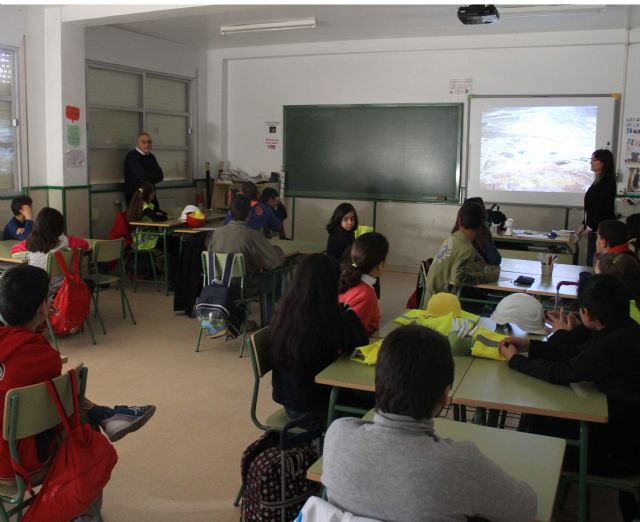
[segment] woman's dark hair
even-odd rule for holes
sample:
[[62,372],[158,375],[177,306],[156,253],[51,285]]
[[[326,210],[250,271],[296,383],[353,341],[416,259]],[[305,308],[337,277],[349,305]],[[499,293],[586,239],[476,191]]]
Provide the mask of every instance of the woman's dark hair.
[[326,366],[337,358],[338,349],[344,348],[345,332],[340,326],[342,322],[340,306],[338,302],[337,286],[339,271],[337,263],[333,258],[322,254],[313,254],[304,258],[294,273],[293,278],[284,296],[280,299],[279,304],[270,328],[270,356],[273,367],[307,376],[318,368]]
[[375,377],[376,409],[386,413],[410,416],[416,420],[431,418],[434,410],[446,387],[452,384],[454,377],[454,363],[448,340],[441,334],[428,328],[414,324],[397,328],[384,339],[378,355]]
[[269,200],[270,200],[276,197],[279,197],[279,193],[274,189],[271,187],[267,187],[263,189],[260,195],[260,202],[264,203],[264,204],[268,205]]
[[640,212],[635,214],[631,215],[626,218],[626,223],[628,230],[629,236],[629,240],[635,240],[636,246],[637,249],[639,245],[640,233]]
[[634,300],[639,307],[640,305],[640,259],[629,253],[620,253],[616,254],[608,253],[604,253],[597,257],[598,266],[601,274],[608,274],[613,276],[617,279],[622,282],[626,289],[630,299]]
[[373,270],[378,264],[386,259],[389,249],[389,244],[384,235],[374,232],[366,233],[356,238],[351,248],[351,256],[342,266],[339,287],[339,293],[342,293],[355,286],[359,283],[363,274],[367,274]]
[[601,179],[606,176],[610,176],[615,178],[615,166],[614,157],[611,151],[607,149],[598,149],[592,153],[594,158],[602,163],[602,168],[600,176],[597,176],[597,179]]
[[142,218],[144,210],[144,204],[151,201],[154,191],[153,185],[143,181],[138,189],[133,194],[127,210],[127,221],[137,221]]
[[347,213],[352,212],[354,213],[355,220],[353,230],[354,232],[358,226],[358,217],[357,213],[355,209],[351,204],[347,202],[343,202],[336,207],[331,217],[330,222],[326,225],[326,229],[330,234],[332,233],[341,226],[341,222],[343,218]]
[[59,238],[64,232],[64,216],[57,210],[50,207],[45,207],[40,210],[35,220],[31,234],[26,238],[26,247],[28,251],[47,253],[55,247],[59,242]]
[[44,269],[26,264],[13,266],[5,272],[0,279],[0,314],[4,323],[9,326],[20,326],[25,324],[35,316],[39,306],[46,300],[49,290],[49,277]]
[[480,197],[474,197],[466,199],[456,215],[456,220],[452,229],[451,233],[454,233],[460,229],[460,216],[462,209],[465,205],[475,205],[479,206],[482,210],[483,214],[483,222],[486,228],[487,215],[485,205],[483,199]]
[[577,299],[579,307],[587,309],[594,318],[599,320],[605,326],[609,326],[629,317],[630,312],[629,307],[629,302],[630,296],[622,282],[617,278],[610,274],[597,274],[580,282],[578,289]]

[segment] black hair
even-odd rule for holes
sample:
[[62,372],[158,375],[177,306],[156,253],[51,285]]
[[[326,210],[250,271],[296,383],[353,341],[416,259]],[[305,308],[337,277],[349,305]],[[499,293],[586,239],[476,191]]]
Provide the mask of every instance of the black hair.
[[251,202],[248,197],[243,194],[235,194],[231,201],[230,207],[231,219],[235,221],[245,221],[249,214],[251,209]]
[[59,238],[64,232],[64,216],[57,210],[50,207],[45,207],[40,210],[35,220],[32,231],[26,240],[26,247],[28,251],[47,253],[55,247],[59,242]]
[[247,197],[250,201],[254,201],[258,199],[258,191],[257,187],[254,183],[249,181],[246,181],[241,184],[241,188],[240,190],[243,195]]
[[629,253],[603,253],[597,257],[597,263],[601,274],[610,274],[617,278],[626,288],[629,299],[633,299],[640,307],[640,260],[635,256]]
[[4,323],[9,326],[22,326],[35,317],[39,306],[46,300],[49,290],[49,277],[46,271],[38,267],[26,264],[22,264],[9,268],[0,278],[0,314]]
[[599,222],[597,233],[606,242],[608,247],[614,247],[628,242],[629,238],[628,228],[624,223],[616,219],[610,219]]
[[610,274],[599,274],[584,280],[579,284],[577,298],[579,307],[587,309],[592,317],[600,321],[603,325],[608,326],[629,317],[629,295],[623,283],[617,278]]
[[353,229],[354,233],[359,224],[358,220],[358,216],[356,211],[352,204],[347,202],[343,202],[336,207],[333,213],[329,222],[326,226],[326,230],[331,234],[332,233],[341,226],[341,222],[343,218],[347,213],[352,212],[354,213],[355,220]]
[[298,373],[310,377],[332,362],[337,358],[339,349],[344,349],[346,335],[344,329],[339,326],[343,324],[337,291],[339,271],[337,262],[329,256],[321,254],[313,254],[305,257],[298,266],[284,296],[280,300],[270,330],[270,358],[274,368]]
[[271,187],[267,187],[262,190],[262,191],[260,195],[260,201],[263,203],[268,205],[269,200],[270,200],[276,197],[279,197],[279,193],[274,189]]
[[437,332],[426,327],[413,324],[394,329],[384,340],[378,355],[375,376],[376,409],[388,413],[409,416],[417,420],[431,418],[434,410],[446,387],[453,383],[454,375],[454,363],[448,339]]
[[27,205],[32,206],[32,198],[28,196],[23,195],[15,198],[11,201],[11,209],[14,216],[18,216],[20,214],[22,206]]
[[462,228],[474,230],[479,230],[486,221],[486,211],[483,206],[481,206],[477,203],[472,201],[468,201],[463,204],[458,213],[458,222],[460,227]]
[[144,181],[140,183],[140,184],[137,190],[133,193],[127,209],[127,221],[138,221],[143,218],[144,204],[152,201],[154,193],[154,186],[148,182]]
[[[454,233],[460,229],[460,213],[464,205],[477,205],[482,209],[483,213],[483,224],[485,229],[486,227],[487,215],[485,205],[483,199],[480,197],[472,197],[466,199],[456,215],[456,220],[452,229],[451,233]],[[477,250],[479,246],[474,243]],[[483,228],[482,226],[479,228]]]
[[600,176],[597,176],[596,181],[605,177],[606,176],[610,176],[615,178],[615,166],[614,157],[611,151],[607,149],[599,149],[594,151],[592,155],[594,158],[602,163],[602,168]]
[[367,274],[373,270],[378,264],[386,259],[389,251],[389,244],[384,235],[374,232],[370,232],[357,237],[351,247],[351,254],[342,265],[339,286],[339,293],[342,293],[355,286],[359,283],[363,274]]
[[635,214],[631,215],[626,218],[626,223],[629,235],[629,240],[635,240],[637,245],[640,238],[640,212]]

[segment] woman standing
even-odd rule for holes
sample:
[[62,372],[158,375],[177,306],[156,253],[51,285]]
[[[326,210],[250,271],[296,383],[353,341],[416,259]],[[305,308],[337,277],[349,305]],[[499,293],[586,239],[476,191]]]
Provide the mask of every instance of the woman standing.
[[599,149],[593,153],[590,161],[591,169],[595,174],[595,179],[585,194],[584,201],[585,218],[578,232],[579,239],[587,234],[587,265],[592,266],[595,253],[596,232],[600,222],[609,219],[615,219],[615,209],[616,185],[614,159],[612,152],[606,149]]

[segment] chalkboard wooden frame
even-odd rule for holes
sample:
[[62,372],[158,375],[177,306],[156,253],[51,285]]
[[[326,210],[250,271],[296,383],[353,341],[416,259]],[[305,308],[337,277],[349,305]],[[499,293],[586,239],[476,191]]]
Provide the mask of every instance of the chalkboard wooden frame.
[[[376,201],[435,202],[459,202],[461,181],[463,115],[464,103],[434,103],[430,104],[295,105],[283,105],[283,164],[287,177],[287,196],[350,199],[360,199]],[[388,167],[387,171],[377,171],[377,160]],[[341,161],[352,162],[345,168],[335,163]],[[349,148],[345,143],[352,142],[353,148]],[[435,180],[437,187],[428,183]],[[395,157],[401,160],[392,164]],[[365,159],[361,166],[359,158]],[[381,121],[386,125],[375,125]]]

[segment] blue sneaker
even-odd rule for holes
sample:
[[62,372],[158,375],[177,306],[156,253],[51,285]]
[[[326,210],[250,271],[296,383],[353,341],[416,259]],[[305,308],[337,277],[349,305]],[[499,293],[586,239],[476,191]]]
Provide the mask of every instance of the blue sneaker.
[[116,406],[114,409],[114,415],[105,419],[100,423],[102,428],[111,442],[115,442],[119,440],[129,433],[140,429],[154,415],[156,408],[153,404],[143,406]]

